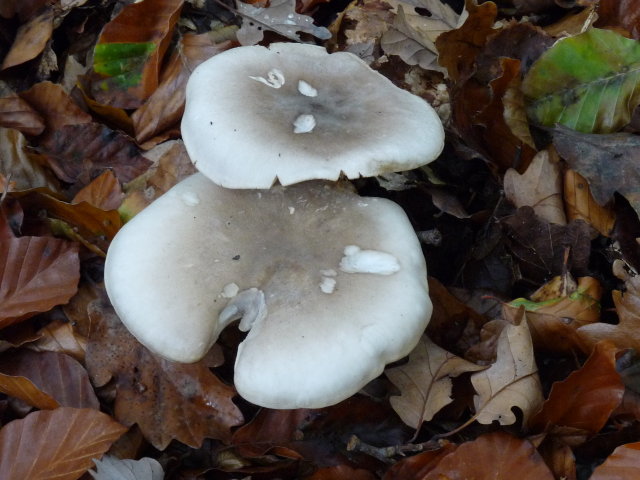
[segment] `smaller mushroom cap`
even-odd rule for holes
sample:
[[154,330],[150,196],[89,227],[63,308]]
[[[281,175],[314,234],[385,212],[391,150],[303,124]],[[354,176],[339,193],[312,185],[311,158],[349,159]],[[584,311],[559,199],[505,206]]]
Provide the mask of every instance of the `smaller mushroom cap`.
[[283,185],[314,179],[336,180],[342,172],[348,177],[373,176],[388,172],[412,169],[434,160],[443,149],[444,131],[437,114],[426,101],[397,87],[353,54],[345,52],[329,54],[321,47],[290,43],[276,43],[267,48],[260,46],[239,47],[218,54],[197,67],[188,81],[186,106],[182,122],[182,135],[188,152],[197,169],[216,183],[228,188],[269,188],[277,180]]
[[273,408],[318,408],[346,399],[382,372],[385,365],[408,354],[417,342],[430,317],[431,307],[426,280],[426,268],[420,245],[403,209],[389,200],[363,197],[313,181],[269,190],[233,190],[219,187],[199,173],[178,184],[126,224],[110,245],[105,268],[105,285],[117,313],[134,336],[152,351],[173,361],[194,362],[202,358],[228,324],[240,319],[239,329],[249,332],[238,348],[235,370],[235,385],[241,395],[255,404]]

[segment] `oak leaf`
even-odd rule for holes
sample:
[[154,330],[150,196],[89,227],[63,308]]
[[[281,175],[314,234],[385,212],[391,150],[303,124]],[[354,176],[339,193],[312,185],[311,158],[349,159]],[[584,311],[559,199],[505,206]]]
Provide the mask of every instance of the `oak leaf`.
[[390,401],[393,408],[400,417],[408,426],[419,429],[423,421],[430,421],[436,413],[453,400],[451,396],[452,386],[451,378],[461,375],[462,373],[481,370],[486,367],[478,366],[446,351],[434,343],[428,337],[423,336],[418,344],[410,354],[408,364],[388,369],[384,372],[401,392],[401,396],[391,396]]

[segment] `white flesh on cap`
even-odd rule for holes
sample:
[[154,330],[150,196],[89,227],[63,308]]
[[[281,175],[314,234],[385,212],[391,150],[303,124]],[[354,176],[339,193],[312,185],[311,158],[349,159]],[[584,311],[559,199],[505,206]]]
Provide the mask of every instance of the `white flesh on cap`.
[[[442,125],[435,111],[422,99],[394,86],[388,79],[373,70],[355,55],[344,52],[329,54],[321,47],[290,43],[275,43],[268,48],[260,46],[238,47],[216,55],[196,68],[188,82],[186,107],[182,122],[182,135],[190,157],[199,170],[218,184],[230,188],[269,188],[277,179],[283,186],[311,179],[337,179],[343,171],[349,179],[415,168],[436,159],[443,147],[444,134]],[[303,115],[312,117],[315,123],[311,130],[294,125]]]
[[[382,372],[385,365],[410,353],[430,318],[431,309],[426,280],[426,268],[420,245],[403,209],[389,200],[363,197],[316,181],[266,190],[232,190],[219,187],[199,173],[178,184],[126,224],[110,245],[105,270],[105,281],[109,296],[120,318],[141,343],[157,354],[175,361],[194,362],[203,357],[228,323],[241,319],[239,328],[250,331],[239,347],[235,369],[235,384],[240,394],[252,403],[272,408],[320,408],[346,399]],[[346,251],[352,255],[367,254],[356,274],[345,272],[341,265]],[[361,273],[369,268],[376,273]]]

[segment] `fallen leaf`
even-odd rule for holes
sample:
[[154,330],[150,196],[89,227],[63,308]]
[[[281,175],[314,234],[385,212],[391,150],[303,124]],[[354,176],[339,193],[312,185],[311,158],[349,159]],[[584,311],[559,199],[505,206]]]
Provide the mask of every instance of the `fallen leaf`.
[[70,242],[49,237],[22,237],[18,238],[3,239],[0,243],[0,329],[41,312],[46,312],[56,305],[65,303],[75,294],[80,275],[80,268],[77,245]]
[[45,126],[44,121],[40,114],[36,111],[25,101],[15,94],[12,94],[7,96],[0,98],[0,127],[15,129],[26,135],[39,135],[44,130]]
[[90,89],[92,97],[103,104],[126,109],[137,108],[158,88],[162,60],[171,40],[174,26],[178,19],[184,0],[156,0],[152,2],[138,2],[124,6],[118,15],[105,26],[95,47],[93,68],[99,78],[93,78]]
[[23,190],[31,188],[46,187],[54,191],[58,188],[55,180],[51,174],[42,166],[42,162],[38,156],[28,149],[26,140],[22,133],[17,130],[4,128],[0,128],[0,172],[11,176],[11,182],[15,183],[14,189],[19,190]]
[[450,353],[436,345],[428,337],[423,336],[418,344],[410,354],[408,363],[403,365],[385,370],[385,374],[400,391],[401,396],[390,396],[390,402],[393,408],[403,421],[412,428],[419,429],[424,421],[430,421],[437,412],[451,402],[452,383],[451,378],[459,376],[463,373],[481,370],[485,368],[474,364]]
[[94,179],[74,196],[72,203],[75,204],[85,202],[103,211],[115,210],[120,206],[123,197],[123,193],[118,180],[111,170],[106,170]]
[[571,169],[567,169],[564,174],[564,203],[569,221],[578,219],[583,220],[594,228],[604,236],[609,236],[613,230],[616,219],[615,215],[611,207],[603,207],[596,202],[591,193],[588,182],[582,175]]
[[88,471],[95,480],[164,480],[164,470],[158,461],[152,458],[145,457],[138,460],[124,459],[120,459],[110,455],[104,455],[101,460],[93,459],[96,466],[96,472]]
[[553,475],[531,443],[503,432],[495,432],[479,436],[476,440],[460,444],[457,449],[443,458],[434,469],[427,474],[422,480],[511,480],[515,478],[522,480],[555,480]]
[[573,372],[563,381],[554,383],[548,398],[544,403],[542,410],[531,419],[530,426],[534,431],[553,431],[555,426],[582,430],[590,434],[595,434],[601,430],[614,410],[621,402],[625,387],[616,369],[616,354],[618,349],[612,342],[600,342],[595,347],[591,355],[581,368]]
[[633,110],[640,102],[640,93],[635,87],[640,79],[638,67],[640,63],[640,44],[634,40],[625,38],[612,31],[592,28],[581,34],[560,40],[541,56],[529,70],[522,83],[522,88],[527,98],[529,115],[533,122],[547,126],[559,123],[577,131],[589,133],[608,133],[618,130],[629,122]]
[[71,324],[67,322],[57,321],[53,321],[38,331],[38,338],[27,346],[31,350],[38,352],[50,352],[63,353],[72,357],[80,362],[84,362],[87,339],[74,332]]
[[[391,5],[383,0],[359,0],[348,5],[329,28],[333,35],[332,39],[339,43],[339,49],[349,50],[353,48],[362,48],[379,44],[381,37],[389,28],[395,17]],[[340,43],[344,37],[344,45]]]
[[496,362],[485,370],[471,375],[471,381],[477,393],[474,399],[477,422],[487,424],[497,421],[502,425],[510,425],[516,422],[516,416],[511,409],[516,406],[522,411],[524,425],[537,410],[544,400],[534,356],[533,347],[528,327],[526,321],[520,321],[519,325],[507,324],[500,334],[498,341]]
[[113,378],[117,389],[115,404],[115,419],[126,425],[137,423],[147,440],[158,449],[163,450],[173,438],[195,448],[200,446],[205,437],[227,440],[231,437],[230,427],[239,425],[243,419],[241,413],[231,400],[235,393],[233,389],[222,383],[207,367],[203,361],[192,364],[182,364],[168,361],[152,354],[134,339],[117,317],[111,306],[98,299],[89,305],[88,314],[93,327],[86,353],[87,368],[95,385],[102,386]]
[[604,463],[595,468],[589,480],[633,480],[637,479],[639,468],[640,470],[640,442],[627,444],[617,447],[611,455],[606,459]]
[[527,206],[532,207],[536,215],[548,222],[563,225],[567,224],[562,199],[562,177],[559,163],[552,160],[548,150],[543,150],[536,155],[525,172],[521,175],[514,169],[509,169],[504,176],[505,197],[517,207]]
[[627,199],[638,213],[640,209],[640,170],[637,165],[640,160],[640,138],[636,135],[626,133],[608,134],[586,134],[573,131],[563,127],[556,127],[553,132],[553,143],[561,157],[568,163],[570,167],[578,172],[588,180],[591,191],[597,203],[601,205],[607,204],[613,197],[614,192],[619,192]]
[[262,41],[265,30],[271,30],[293,40],[302,41],[296,32],[303,32],[314,36],[322,40],[328,40],[332,34],[324,27],[314,25],[312,17],[295,13],[295,0],[271,0],[269,7],[255,7],[247,3],[237,0],[236,7],[243,18],[241,27],[236,33],[237,38],[241,45],[254,45]]
[[0,68],[2,70],[24,63],[35,58],[43,51],[53,32],[53,22],[54,18],[52,8],[45,8],[43,12],[36,16],[30,18],[30,20],[20,26],[10,50],[6,55]]
[[318,469],[310,476],[305,478],[305,480],[376,480],[378,477],[368,470],[355,468],[345,465],[334,466]]
[[547,465],[553,473],[556,479],[569,480],[577,480],[576,465],[576,460],[571,447],[557,438],[552,436],[546,438],[538,448],[538,450]]
[[640,39],[640,9],[634,0],[599,0],[597,8],[598,19],[596,25],[603,28],[612,27],[621,27],[625,29],[636,39]]
[[423,452],[400,460],[389,468],[385,474],[382,480],[421,480],[425,478],[428,473],[435,469],[440,461],[446,456],[453,452],[458,446],[451,443],[446,443],[443,447],[437,450]]
[[26,378],[21,376],[11,376],[0,373],[0,392],[20,400],[40,410],[52,410],[57,408],[61,405],[50,395],[38,388],[33,382]]
[[[39,353],[28,350],[21,350],[0,356],[0,373],[2,377],[0,381],[0,388],[5,393],[16,397],[38,408],[54,408],[61,406],[79,408],[92,408],[98,410],[100,406],[91,384],[87,373],[80,363],[69,356],[59,353],[47,352]],[[17,392],[9,391],[4,387],[7,377],[28,379],[32,383],[42,392],[54,399],[57,404],[53,407],[43,407],[22,396]]]
[[0,479],[38,479],[75,480],[92,466],[92,459],[100,456],[107,451],[113,442],[125,432],[126,428],[116,422],[107,415],[93,409],[79,409],[67,407],[62,407],[54,410],[33,412],[23,419],[10,422],[0,430]]

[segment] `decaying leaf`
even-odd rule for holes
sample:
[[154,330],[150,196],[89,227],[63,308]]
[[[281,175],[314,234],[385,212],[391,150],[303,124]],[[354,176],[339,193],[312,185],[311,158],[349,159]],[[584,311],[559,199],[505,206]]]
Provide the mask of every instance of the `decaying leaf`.
[[164,472],[159,462],[152,458],[146,457],[140,459],[140,460],[122,459],[109,455],[105,455],[101,460],[94,460],[96,467],[96,471],[90,471],[91,476],[96,480],[163,480],[164,476]]
[[390,397],[390,402],[395,411],[406,424],[415,429],[420,428],[422,422],[431,420],[438,411],[451,402],[452,383],[451,378],[456,377],[463,373],[481,370],[485,368],[474,364],[450,353],[435,344],[424,335],[409,356],[409,362],[401,366],[388,369],[384,373],[399,389],[402,395]]
[[[72,326],[69,322],[53,321],[38,331],[39,337],[28,345],[28,348],[37,352],[52,352],[63,353],[72,357],[83,363],[87,343],[86,339],[74,331]],[[67,306],[74,301],[72,300]]]
[[18,130],[0,127],[0,173],[11,176],[11,181],[15,183],[15,189],[20,190],[41,187],[46,187],[54,191],[57,191],[57,184],[54,177],[42,165],[42,160],[28,149],[25,137]]
[[605,461],[605,462],[597,467],[590,478],[590,480],[633,480],[637,478],[640,467],[640,442],[626,444],[618,447],[614,451]]
[[530,416],[535,413],[544,400],[534,356],[532,341],[526,321],[520,321],[519,325],[507,324],[500,334],[498,340],[496,361],[491,367],[483,371],[472,374],[471,381],[477,393],[474,399],[476,414],[476,420],[485,425],[497,420],[501,425],[511,425],[517,420],[512,408],[517,406],[522,412],[525,425]]
[[236,4],[238,11],[243,17],[242,26],[236,33],[238,41],[243,45],[255,45],[263,39],[265,29],[274,31],[290,39],[300,41],[300,37],[297,32],[303,32],[324,40],[331,38],[331,33],[324,27],[314,25],[312,17],[295,13],[295,0],[272,0],[269,7],[255,7],[247,3],[237,0]]
[[504,180],[505,196],[517,207],[528,206],[533,208],[536,215],[550,223],[565,225],[566,221],[562,199],[562,177],[559,163],[552,160],[548,151],[544,150],[536,155],[524,174],[520,175],[515,169],[510,169],[505,173]]
[[43,12],[38,15],[33,17],[27,22],[21,25],[10,50],[4,58],[3,62],[0,68],[2,70],[18,65],[33,59],[43,51],[53,32],[53,23],[54,17],[52,8],[46,8]]
[[116,385],[115,418],[127,426],[137,423],[148,441],[162,451],[174,438],[197,449],[205,438],[227,439],[231,437],[230,428],[241,423],[243,419],[241,413],[231,400],[235,393],[233,389],[222,383],[207,367],[204,361],[193,364],[182,364],[168,361],[152,354],[136,341],[120,321],[110,305],[99,299],[89,305],[89,317],[93,326],[86,355],[87,368],[94,383],[103,387],[113,376]]
[[632,38],[640,39],[640,9],[638,4],[633,0],[600,0],[598,3],[598,20],[595,24],[599,27],[621,27],[625,29],[631,34]]
[[125,432],[126,428],[116,422],[109,416],[94,409],[79,409],[67,407],[62,407],[54,410],[33,412],[23,419],[11,422],[0,429],[0,479],[40,479],[75,480],[93,466],[92,459],[97,458],[107,451],[111,444]]
[[604,207],[598,204],[593,197],[587,180],[575,170],[567,169],[564,174],[564,201],[568,220],[581,219],[588,223],[600,233],[605,236],[609,236],[613,230],[616,219],[613,210],[610,206]]
[[75,204],[85,202],[103,211],[115,210],[120,206],[123,196],[122,190],[117,179],[111,170],[106,170],[94,179],[74,196],[72,203]]
[[15,94],[12,94],[7,96],[0,98],[0,127],[15,129],[26,135],[38,135],[44,130],[45,126],[44,121],[40,114],[36,111],[25,101]]

